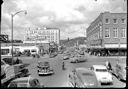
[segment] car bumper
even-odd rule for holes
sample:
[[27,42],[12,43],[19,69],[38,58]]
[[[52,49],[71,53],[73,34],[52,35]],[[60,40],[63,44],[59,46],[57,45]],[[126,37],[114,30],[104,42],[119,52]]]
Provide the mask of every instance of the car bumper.
[[100,82],[103,83],[113,83],[113,80],[103,79],[101,79]]
[[39,71],[38,74],[41,75],[47,75],[55,73],[53,72],[43,72]]

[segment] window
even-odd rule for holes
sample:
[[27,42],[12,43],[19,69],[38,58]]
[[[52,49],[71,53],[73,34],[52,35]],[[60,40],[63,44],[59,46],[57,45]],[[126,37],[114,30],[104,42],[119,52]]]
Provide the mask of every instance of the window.
[[126,30],[127,29],[123,28],[121,30],[121,37],[124,38],[126,37]]
[[117,19],[113,19],[114,24],[118,23],[117,22]]
[[109,23],[109,19],[105,19],[105,23],[108,24]]
[[116,28],[114,28],[113,35],[114,38],[117,38],[118,36],[118,29]]
[[110,37],[110,32],[108,28],[106,28],[105,31],[105,37],[108,38]]
[[100,37],[102,37],[102,26],[100,26]]
[[121,23],[124,24],[125,23],[125,19],[121,19]]
[[1,49],[1,55],[8,55],[9,51],[9,49]]

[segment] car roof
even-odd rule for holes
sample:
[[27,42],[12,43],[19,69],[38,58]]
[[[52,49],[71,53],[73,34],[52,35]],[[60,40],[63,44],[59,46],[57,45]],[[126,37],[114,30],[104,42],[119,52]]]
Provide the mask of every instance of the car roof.
[[94,65],[92,66],[96,69],[107,69],[105,65]]

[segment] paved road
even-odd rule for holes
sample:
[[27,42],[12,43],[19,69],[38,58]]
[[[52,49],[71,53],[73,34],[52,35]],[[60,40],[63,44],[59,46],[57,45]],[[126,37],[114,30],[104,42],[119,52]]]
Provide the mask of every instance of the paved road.
[[[117,58],[111,57],[113,58],[109,57],[111,58],[107,57],[98,57],[90,56],[87,54],[88,61],[86,62],[73,64],[69,62],[71,60],[63,60],[62,58],[62,54],[59,54],[59,55],[53,58],[49,58],[46,54],[45,56],[38,59],[34,58],[34,59],[31,57],[27,58],[29,57],[24,57],[20,58],[22,59],[24,63],[28,63],[30,64],[28,68],[31,74],[31,76],[38,78],[40,82],[44,84],[47,87],[68,87],[67,80],[68,82],[68,75],[71,70],[78,67],[87,67],[87,68],[95,64],[104,64],[106,60],[108,60],[113,64],[111,65],[115,65]],[[36,69],[37,63],[37,61],[49,61],[54,70],[55,74],[47,76],[38,76],[37,71],[37,67]],[[115,76],[113,80],[114,82],[114,84],[112,85],[103,85],[100,87],[121,87],[121,88],[126,86],[126,83],[119,81]],[[64,61],[66,65],[66,70],[62,70],[62,62]]]

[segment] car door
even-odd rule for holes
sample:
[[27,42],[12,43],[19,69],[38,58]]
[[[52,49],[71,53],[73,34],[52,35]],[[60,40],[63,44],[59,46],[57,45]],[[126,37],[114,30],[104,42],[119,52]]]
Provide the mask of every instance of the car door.
[[84,87],[84,84],[82,80],[81,75],[80,75],[76,73],[75,76],[75,86],[79,88]]

